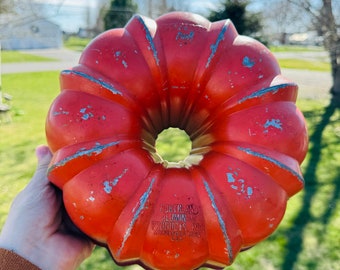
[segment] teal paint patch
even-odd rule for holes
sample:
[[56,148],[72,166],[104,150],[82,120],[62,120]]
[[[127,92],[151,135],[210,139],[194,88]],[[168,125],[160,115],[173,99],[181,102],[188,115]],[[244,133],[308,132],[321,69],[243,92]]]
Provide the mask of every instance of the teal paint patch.
[[107,180],[103,182],[104,187],[104,191],[108,194],[111,193],[112,190],[114,186],[116,186],[121,178],[127,173],[128,169],[124,169],[122,173],[113,179],[111,180]]
[[191,31],[191,32],[187,34],[188,33],[178,32],[176,36],[176,40],[192,40],[194,37],[194,33],[195,35],[194,31]]
[[239,150],[244,152],[248,154],[262,159],[270,162],[294,175],[296,177],[297,177],[300,182],[304,183],[304,179],[303,178],[300,174],[293,170],[289,167],[281,162],[268,156],[258,152],[254,151],[249,148],[239,147],[237,147]]
[[210,46],[211,52],[208,59],[206,64],[205,67],[208,68],[218,49],[220,43],[224,40],[224,36],[227,30],[229,24],[225,24],[221,30],[217,38],[215,43]]
[[253,193],[253,188],[251,187],[247,187],[247,196],[250,197]]
[[[119,249],[117,252],[117,256],[121,256],[120,255],[124,247],[126,242],[130,236],[132,230],[134,226],[142,211],[145,207],[145,205],[152,191],[152,188],[156,179],[154,178],[153,178],[148,188],[142,196],[140,197],[139,202],[139,206],[135,208],[133,209],[134,215],[129,225],[129,226],[124,235],[123,240]],[[136,212],[135,210],[137,208]]]
[[229,183],[230,188],[234,190],[235,191],[237,195],[246,195],[244,196],[248,199],[250,199],[253,194],[253,188],[247,185],[246,181],[242,178],[240,176],[240,169],[233,170],[232,168],[228,167],[228,169],[232,172],[227,172],[226,175],[227,182]]
[[95,116],[93,114],[92,112],[88,112],[87,110],[92,108],[89,104],[88,106],[80,109],[81,117],[83,120],[87,120]]
[[145,36],[149,44],[149,50],[151,50],[153,54],[153,56],[157,65],[159,66],[160,61],[158,57],[158,53],[152,37],[150,32],[145,23],[142,17],[140,16],[136,16],[141,25],[142,25],[145,32],[146,36]]
[[52,112],[52,115],[55,116],[65,115],[69,115],[69,111],[66,111],[61,108],[59,108],[59,111],[56,111]]
[[95,78],[85,73],[73,70],[66,70],[62,71],[62,74],[71,74],[79,76],[97,84],[113,93],[113,94],[122,96],[122,93],[116,89],[110,84],[104,81],[99,79],[95,79]]
[[245,56],[242,61],[242,65],[248,68],[252,68],[255,64],[255,61],[254,61],[247,56]]
[[100,143],[96,143],[94,147],[90,149],[81,149],[74,154],[65,158],[54,164],[49,168],[49,172],[54,169],[65,165],[69,162],[77,158],[84,156],[90,156],[94,154],[96,155],[100,154],[103,150],[109,147],[119,144],[119,141],[115,141],[107,144],[101,145]]
[[227,174],[227,179],[228,183],[234,183],[235,181],[235,177],[234,179],[233,173],[227,173],[226,176]]
[[228,251],[228,255],[231,262],[233,259],[233,252],[231,243],[230,239],[228,235],[226,226],[221,214],[216,204],[214,196],[210,188],[208,183],[204,180],[203,179],[204,183],[205,189],[208,195],[211,202],[212,207],[218,219],[219,225],[222,231],[223,235],[226,245]]
[[279,84],[281,85],[277,85],[265,88],[262,89],[252,93],[252,94],[249,95],[244,97],[237,102],[240,104],[250,99],[259,98],[265,95],[266,94],[270,93],[274,95],[275,94],[279,91],[286,87],[290,86],[294,86],[296,84]]
[[270,119],[270,120],[268,119],[264,125],[264,128],[267,129],[263,132],[267,133],[269,127],[273,127],[274,128],[282,131],[283,130],[282,125],[282,121],[281,123],[280,119]]

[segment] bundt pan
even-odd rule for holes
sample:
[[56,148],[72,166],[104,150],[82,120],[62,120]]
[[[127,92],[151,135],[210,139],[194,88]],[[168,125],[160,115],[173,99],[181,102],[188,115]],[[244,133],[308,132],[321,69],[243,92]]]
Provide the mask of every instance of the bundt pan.
[[[277,61],[265,46],[251,38],[239,35],[230,20],[211,22],[198,15],[174,11],[155,20],[135,15],[124,28],[108,30],[97,37],[84,49],[77,66],[61,72],[61,91],[51,106],[46,120],[46,132],[48,144],[54,154],[48,173],[49,180],[62,190],[65,207],[74,224],[92,239],[108,248],[117,263],[139,263],[150,269],[193,269],[205,265],[221,267],[231,264],[239,252],[265,239],[276,229],[283,217],[288,199],[303,188],[304,181],[299,167],[306,154],[308,141],[305,120],[295,104],[298,89],[297,85],[281,75]],[[182,162],[170,163],[160,158],[155,149],[155,141],[159,133],[170,127],[181,128],[191,137],[192,153]]]

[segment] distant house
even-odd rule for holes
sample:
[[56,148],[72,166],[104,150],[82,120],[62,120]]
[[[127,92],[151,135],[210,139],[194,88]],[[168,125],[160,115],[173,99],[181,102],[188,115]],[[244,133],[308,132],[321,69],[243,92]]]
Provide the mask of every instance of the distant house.
[[22,18],[7,14],[2,14],[0,17],[0,40],[2,49],[7,50],[33,49],[52,48],[60,48],[63,44],[63,37],[62,32],[59,26],[46,19],[42,18],[38,18],[33,16],[29,17],[24,17]]
[[314,45],[318,46],[322,45],[322,37],[317,34],[318,33],[314,31],[311,31],[302,33],[297,33],[291,34],[288,38],[289,44],[296,45],[306,45],[304,46]]

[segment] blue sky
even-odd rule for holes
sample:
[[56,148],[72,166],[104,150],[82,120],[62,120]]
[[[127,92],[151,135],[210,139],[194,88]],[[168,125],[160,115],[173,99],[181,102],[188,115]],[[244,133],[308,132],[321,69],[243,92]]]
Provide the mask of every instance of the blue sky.
[[[58,24],[65,32],[77,32],[80,27],[87,27],[88,23],[94,25],[98,11],[99,2],[107,2],[110,0],[34,0],[35,3],[38,3],[45,7],[43,10],[45,16],[52,21]],[[175,6],[179,4],[186,7],[190,11],[204,15],[208,15],[210,10],[215,9],[221,0],[172,0]],[[254,0],[253,3],[255,3],[248,6],[254,10],[258,9],[263,1],[261,0]],[[138,3],[144,3],[144,0],[134,0]],[[141,6],[140,14],[141,12],[143,15],[143,7]]]
[[[98,3],[106,0],[35,0],[35,2],[40,4],[46,7],[44,10],[46,17],[52,21],[60,25],[62,29],[67,32],[77,32],[80,27],[86,27],[88,21],[91,23],[95,23],[95,19],[99,4]],[[189,0],[187,5],[191,12],[203,13],[214,8],[219,0]]]

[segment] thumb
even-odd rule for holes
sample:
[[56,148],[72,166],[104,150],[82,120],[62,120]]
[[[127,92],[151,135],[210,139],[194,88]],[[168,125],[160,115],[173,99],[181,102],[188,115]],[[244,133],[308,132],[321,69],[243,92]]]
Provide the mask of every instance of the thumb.
[[52,155],[48,147],[44,145],[39,145],[36,149],[36,154],[38,161],[38,167],[41,166],[48,166],[50,161],[51,161]]
[[52,157],[52,155],[48,147],[44,145],[41,145],[37,147],[35,151],[38,162],[37,168],[31,182],[36,183],[34,182],[39,182],[44,184],[48,183],[47,174],[47,170]]

